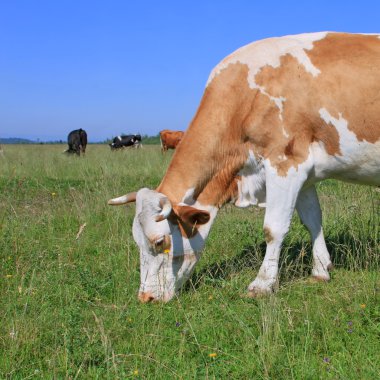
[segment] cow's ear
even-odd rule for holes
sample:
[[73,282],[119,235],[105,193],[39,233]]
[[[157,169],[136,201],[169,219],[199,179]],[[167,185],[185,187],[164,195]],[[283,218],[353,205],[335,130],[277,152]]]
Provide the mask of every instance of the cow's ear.
[[205,224],[210,220],[210,216],[209,212],[185,205],[177,205],[173,207],[173,209],[176,215],[185,223],[192,226],[195,225],[200,225]]

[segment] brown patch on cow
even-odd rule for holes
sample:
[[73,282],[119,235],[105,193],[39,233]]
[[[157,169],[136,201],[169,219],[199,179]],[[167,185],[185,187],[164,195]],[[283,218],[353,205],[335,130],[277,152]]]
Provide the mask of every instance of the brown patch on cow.
[[380,98],[380,82],[379,78],[380,62],[380,40],[377,35],[368,35],[329,33],[324,40],[314,42],[314,48],[307,53],[311,60],[321,71],[321,75],[317,79],[321,84],[320,92],[325,98],[326,109],[335,117],[340,113],[348,122],[348,129],[354,133],[359,141],[366,141],[370,143],[376,143],[380,138],[380,120],[379,116]]
[[264,235],[266,243],[268,243],[272,242],[274,238],[273,238],[271,230],[268,227],[264,227]]
[[293,137],[286,146],[285,149],[285,155],[289,157],[293,155],[294,149],[294,144],[295,140]]
[[[253,79],[265,91],[265,95],[256,88],[250,88],[248,80],[249,70],[248,66],[239,62],[228,65],[219,71],[206,88],[197,112],[175,154],[158,190],[168,196],[173,203],[180,203],[188,189],[195,189],[194,198],[205,204],[219,205],[229,198],[224,194],[233,184],[234,178],[247,159],[249,149],[253,150],[254,154],[270,160],[271,165],[276,168],[279,175],[286,176],[290,168],[296,168],[308,158],[310,146],[313,142],[321,144],[330,156],[341,156],[339,135],[333,124],[324,122],[319,112],[323,108],[336,119],[343,118],[348,121],[348,129],[356,135],[358,140],[374,143],[380,140],[380,119],[378,115],[380,107],[380,40],[375,36],[328,33],[326,37],[313,43],[312,49],[304,50],[311,62],[321,72],[315,77],[293,56],[288,54],[281,56],[279,67],[263,66]],[[282,112],[271,97],[284,98]]]
[[[283,121],[277,121],[277,132],[275,139],[276,145],[272,140],[263,156],[269,158],[272,165],[276,167],[280,175],[286,175],[290,167],[296,167],[308,158],[310,144],[315,141],[323,143],[328,155],[340,155],[339,134],[333,125],[325,123],[318,112],[326,104],[320,101],[317,89],[319,77],[314,77],[300,64],[296,58],[290,55],[284,55],[280,60],[280,67],[265,66],[255,77],[256,82],[274,97],[284,97],[282,117]],[[288,137],[281,133],[281,127],[285,130]],[[286,160],[281,160],[282,155],[286,155]],[[259,126],[255,125],[253,129],[257,130]]]
[[314,42],[312,50],[305,50],[313,65],[320,70],[320,74],[315,77],[310,73],[291,55],[282,55],[280,67],[275,68],[268,66],[264,67],[255,78],[256,83],[263,87],[272,96],[285,98],[283,114],[284,125],[285,129],[290,136],[295,136],[297,142],[320,141],[324,143],[327,153],[331,155],[340,155],[339,136],[334,126],[323,121],[319,114],[319,109],[324,108],[334,117],[339,119],[339,113],[348,123],[348,129],[354,133],[359,141],[374,143],[380,139],[380,121],[378,115],[380,100],[380,83],[379,78],[380,56],[380,40],[376,36],[354,35],[335,33],[330,33],[324,39]]
[[238,182],[242,180],[240,175],[236,175],[226,188],[225,192],[224,197],[220,199],[218,204],[216,205],[219,207],[228,202],[232,202],[235,203],[239,196],[238,189]]
[[240,170],[240,162],[236,163],[232,159],[231,162],[223,168],[216,173],[204,188],[200,194],[198,200],[203,204],[211,204],[220,207],[227,202],[238,197],[238,186],[237,171]]

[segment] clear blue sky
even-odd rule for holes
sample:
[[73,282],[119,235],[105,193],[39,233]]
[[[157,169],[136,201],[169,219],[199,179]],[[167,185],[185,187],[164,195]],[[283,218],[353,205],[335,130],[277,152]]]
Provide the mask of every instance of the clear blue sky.
[[0,137],[19,137],[44,140],[65,139],[70,130],[82,127],[88,131],[90,141],[99,141],[123,132],[156,135],[160,129],[186,129],[197,107],[210,71],[222,58],[241,46],[255,40],[273,36],[326,30],[373,33],[380,32],[380,1],[302,1],[207,0],[177,1],[162,0],[136,1],[26,0],[0,0]]

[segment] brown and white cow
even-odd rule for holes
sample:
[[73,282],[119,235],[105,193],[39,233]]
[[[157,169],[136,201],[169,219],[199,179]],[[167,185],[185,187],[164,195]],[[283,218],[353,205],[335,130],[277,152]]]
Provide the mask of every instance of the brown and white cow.
[[256,279],[247,287],[251,296],[271,293],[276,286],[280,251],[295,208],[310,232],[313,244],[313,264],[312,275],[318,279],[329,280],[330,258],[324,239],[321,223],[321,212],[314,184],[327,178],[371,185],[380,185],[380,39],[378,35],[369,35],[322,32],[266,39],[244,46],[223,60],[211,73],[199,108],[174,156],[162,181],[156,190],[143,189],[109,201],[109,205],[136,201],[136,213],[133,224],[133,236],[140,249],[141,279],[139,298],[143,301],[158,300],[169,301],[189,277],[200,256],[211,226],[220,207],[236,191],[235,176],[239,174],[237,206],[266,203],[264,228],[267,245],[265,257]]
[[167,130],[168,129],[160,131],[161,148],[161,152],[164,153],[169,149],[176,149],[177,146],[181,141],[184,135],[184,131],[177,131]]

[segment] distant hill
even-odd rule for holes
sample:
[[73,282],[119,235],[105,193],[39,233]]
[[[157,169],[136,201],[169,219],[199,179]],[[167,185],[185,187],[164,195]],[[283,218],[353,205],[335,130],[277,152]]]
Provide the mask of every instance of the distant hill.
[[34,144],[38,142],[36,142],[28,139],[18,138],[0,138],[0,143],[3,144]]

